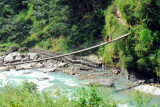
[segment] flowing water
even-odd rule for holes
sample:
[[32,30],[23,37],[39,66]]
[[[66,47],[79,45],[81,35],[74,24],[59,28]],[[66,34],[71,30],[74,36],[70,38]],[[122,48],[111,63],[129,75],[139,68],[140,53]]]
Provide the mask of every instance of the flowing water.
[[[11,85],[15,85],[17,86],[23,82],[23,81],[28,80],[30,82],[32,82],[38,85],[38,90],[41,91],[45,90],[46,89],[50,89],[54,87],[52,86],[59,88],[68,87],[72,87],[77,86],[82,83],[78,80],[78,78],[77,77],[73,77],[62,73],[44,73],[37,70],[23,70],[19,71],[11,70],[10,72],[6,71],[7,72],[1,72],[0,75],[1,78],[0,79],[1,83],[4,83],[0,85],[0,87],[2,87],[7,84]],[[44,80],[42,79],[45,78]]]
[[[4,88],[2,87],[7,84],[17,86],[23,82],[24,80],[28,80],[29,82],[33,82],[38,85],[38,89],[39,91],[48,90],[53,90],[62,89],[69,90],[73,90],[77,87],[87,83],[89,81],[85,80],[80,80],[78,76],[72,76],[62,73],[58,72],[48,73],[44,73],[37,70],[26,70],[16,71],[13,69],[8,72],[8,71],[1,72],[0,75],[0,88]],[[108,78],[114,82],[114,87],[110,88],[112,91],[112,97],[117,101],[124,102],[129,99],[128,93],[132,93],[133,91],[134,83],[133,82],[128,80],[122,76],[118,75],[118,76],[113,75],[107,77]],[[153,100],[155,104],[156,103],[160,101],[160,96],[153,96]],[[118,106],[123,107],[127,107],[126,103]],[[102,78],[106,78],[106,77],[99,77]],[[44,76],[46,78],[43,80]]]

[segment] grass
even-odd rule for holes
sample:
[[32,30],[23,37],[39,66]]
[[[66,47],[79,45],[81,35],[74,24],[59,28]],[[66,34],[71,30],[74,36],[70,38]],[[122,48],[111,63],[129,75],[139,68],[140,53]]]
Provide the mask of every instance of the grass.
[[61,36],[57,37],[52,37],[51,42],[51,46],[53,46],[49,49],[56,52],[65,52],[66,51],[65,44],[65,37]]

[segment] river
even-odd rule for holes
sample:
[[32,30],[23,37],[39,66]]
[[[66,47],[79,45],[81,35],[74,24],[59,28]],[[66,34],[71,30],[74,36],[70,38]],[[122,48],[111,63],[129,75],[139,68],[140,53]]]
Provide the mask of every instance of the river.
[[[38,70],[25,70],[17,71],[13,69],[9,70],[11,71],[5,71],[0,73],[0,88],[4,88],[2,87],[7,84],[17,86],[23,82],[24,80],[28,80],[29,82],[33,82],[38,85],[38,90],[40,91],[47,90],[51,90],[51,91],[59,89],[64,90],[71,90],[71,91],[77,87],[87,83],[91,80],[83,80],[81,79],[76,75],[73,76],[69,75],[59,72],[45,73],[41,72]],[[126,102],[129,98],[129,93],[133,93],[134,91],[133,86],[134,88],[134,83],[120,75],[116,76],[117,75],[113,75],[106,77],[108,78],[114,82],[114,87],[110,88],[111,91],[112,89],[112,97],[118,102],[122,102],[117,106],[122,107],[128,107]],[[153,96],[152,100],[154,104],[159,103],[160,99],[160,96],[154,95]],[[97,77],[100,78],[107,78],[105,77]],[[42,78],[44,78],[45,77],[44,81]]]

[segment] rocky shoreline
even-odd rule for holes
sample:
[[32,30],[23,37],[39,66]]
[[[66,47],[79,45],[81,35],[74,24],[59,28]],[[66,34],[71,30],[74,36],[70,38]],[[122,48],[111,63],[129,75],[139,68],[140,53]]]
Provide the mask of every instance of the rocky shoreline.
[[[0,71],[9,71],[11,68],[16,70],[17,71],[24,69],[37,69],[45,73],[50,72],[61,72],[66,73],[70,75],[77,75],[82,79],[94,79],[98,76],[104,76],[102,77],[113,75],[122,75],[126,78],[131,80],[134,81],[135,85],[142,84],[148,84],[153,86],[160,87],[160,82],[158,79],[154,78],[150,79],[146,79],[143,77],[139,75],[132,72],[129,72],[125,70],[121,69],[122,70],[115,68],[106,68],[102,63],[102,58],[97,57],[96,55],[84,56],[70,56],[59,58],[53,59],[30,63],[17,65],[12,65],[12,63],[19,62],[32,61],[54,56],[57,55],[59,55],[59,53],[51,52],[46,50],[34,49],[29,50],[29,52],[25,53],[19,53],[17,49],[15,47],[11,47],[6,54],[0,54]],[[109,80],[105,79],[106,80],[99,79],[95,80],[97,81],[93,80],[93,83],[102,83],[102,85],[110,86],[113,86],[113,82]],[[4,64],[8,64],[8,66],[3,66]],[[25,48],[24,48],[25,50],[27,49]]]

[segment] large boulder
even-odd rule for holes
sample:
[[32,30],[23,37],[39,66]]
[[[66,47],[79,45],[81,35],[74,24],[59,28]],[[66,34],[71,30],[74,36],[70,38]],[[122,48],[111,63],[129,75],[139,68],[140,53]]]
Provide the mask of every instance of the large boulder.
[[21,54],[17,52],[13,52],[8,54],[14,57],[18,56],[19,55]]
[[27,55],[25,56],[21,56],[22,59],[20,60],[24,62],[25,61],[29,61],[30,59],[31,58]]
[[96,64],[102,64],[102,58],[97,57],[99,56],[93,55],[89,55],[91,56],[85,56],[80,58],[83,59],[84,61],[88,61]]
[[122,68],[121,70],[121,74],[126,78],[129,79],[130,73],[128,72],[129,71]]
[[14,57],[10,55],[8,55],[4,58],[4,62],[8,63],[13,62],[15,61]]
[[9,63],[14,62],[15,61],[15,57],[13,53],[13,56],[11,53],[9,54],[6,56],[5,55],[4,62]]
[[69,65],[67,63],[59,63],[59,64],[55,66],[59,68],[66,67]]
[[32,60],[37,60],[39,58],[39,54],[35,53],[28,53],[29,58]]
[[91,83],[95,85],[96,84],[100,84],[98,85],[110,87],[114,86],[114,84],[111,80],[107,79],[96,79],[98,80],[93,80]]
[[19,53],[18,53],[15,58],[16,63],[17,62],[22,60],[21,54]]
[[14,52],[9,54],[4,58],[4,62],[9,63],[15,62],[16,55],[17,57],[19,53],[15,52]]
[[80,70],[89,71],[90,70],[94,70],[92,68],[84,65],[83,64],[80,68]]
[[17,52],[19,48],[20,47],[15,46],[11,46],[6,53],[8,54],[13,52]]
[[1,55],[0,57],[0,66],[3,65],[4,61],[4,59]]
[[33,68],[34,63],[27,63],[29,64],[24,64],[18,65],[16,66],[16,70],[26,69],[30,69]]
[[21,59],[21,56],[16,56],[15,60],[16,62],[21,61],[22,57]]

